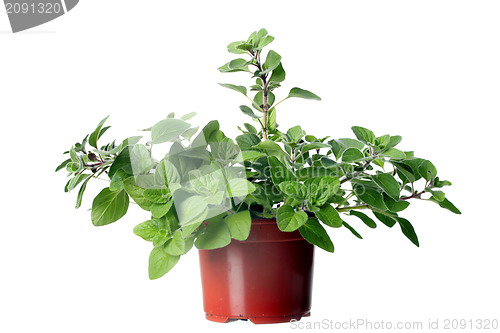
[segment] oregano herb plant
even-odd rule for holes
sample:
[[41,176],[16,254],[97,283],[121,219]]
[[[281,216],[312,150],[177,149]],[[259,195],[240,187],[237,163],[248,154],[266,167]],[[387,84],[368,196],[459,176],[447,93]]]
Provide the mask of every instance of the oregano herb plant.
[[[233,140],[221,131],[217,120],[211,121],[200,130],[189,123],[193,113],[176,118],[174,112],[144,131],[144,136],[132,136],[118,143],[98,144],[109,127],[105,125],[107,117],[100,122],[95,130],[64,153],[69,156],[55,171],[67,170],[69,179],[65,187],[66,192],[78,189],[76,208],[80,207],[87,184],[91,179],[105,179],[106,185],[92,201],[91,222],[96,226],[102,226],[118,221],[126,214],[132,202],[149,213],[134,229],[134,234],[153,244],[149,262],[149,277],[153,280],[164,275],[194,246],[199,249],[213,249],[226,246],[233,240],[244,241],[249,235],[252,217],[275,219],[279,229],[284,232],[299,231],[303,238],[326,251],[333,252],[334,246],[330,236],[338,228],[346,228],[356,237],[363,238],[346,220],[346,216],[353,216],[370,228],[376,228],[379,222],[390,229],[396,225],[413,244],[420,245],[413,225],[402,213],[415,200],[429,201],[456,214],[461,213],[448,199],[442,189],[451,182],[440,178],[433,162],[397,148],[402,139],[399,135],[375,135],[371,130],[358,126],[351,127],[355,138],[317,137],[306,132],[298,125],[285,130],[280,129],[277,122],[278,106],[289,99],[299,98],[319,101],[320,97],[310,91],[296,87],[285,93],[278,93],[286,76],[281,56],[274,50],[264,51],[274,39],[264,28],[251,34],[248,39],[230,43],[227,50],[238,57],[218,68],[221,73],[243,72],[248,74],[251,84],[244,86],[227,83],[219,84],[240,94],[246,103],[234,109],[250,118],[240,129],[242,133]],[[156,146],[166,147],[167,154],[155,156]]]

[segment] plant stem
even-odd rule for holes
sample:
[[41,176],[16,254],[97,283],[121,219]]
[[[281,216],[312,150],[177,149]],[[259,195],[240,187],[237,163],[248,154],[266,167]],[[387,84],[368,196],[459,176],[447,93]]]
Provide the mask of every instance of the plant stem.
[[[262,108],[263,116],[263,126],[262,130],[263,134],[263,139],[266,140],[268,139],[268,127],[267,129],[268,123],[268,110],[269,112],[268,105],[268,89],[267,74],[263,74],[265,75],[260,75],[260,79],[262,80],[263,84],[263,104]],[[259,71],[263,71],[262,66],[260,59],[260,52],[258,52],[255,57],[256,61],[256,65]]]
[[420,198],[420,196],[426,192],[424,189],[423,191],[416,193],[413,194],[413,195],[405,197],[400,198],[400,200],[406,200],[414,198]]
[[339,204],[338,205],[336,208],[337,209],[348,201],[348,200],[355,194],[351,193]]
[[245,96],[256,108],[262,112],[263,111],[261,107],[258,105],[257,104],[257,103],[247,96]]
[[274,109],[281,103],[288,99],[290,97],[287,97],[285,98],[271,107],[272,108],[268,111],[272,111]]
[[264,140],[267,140],[268,138],[267,128],[268,120],[267,122],[268,108],[267,102],[268,100],[267,91],[264,87],[264,94],[263,103],[264,101],[263,110],[263,122],[264,126],[263,131],[263,136]]
[[365,163],[362,168],[363,171],[357,172],[351,175],[353,176],[349,177],[346,176],[344,179],[340,180],[340,184],[342,184],[364,173],[362,172],[369,166],[371,162],[377,158],[378,158],[378,155],[374,155],[376,156],[370,156],[359,160],[361,161],[365,159],[367,159]]

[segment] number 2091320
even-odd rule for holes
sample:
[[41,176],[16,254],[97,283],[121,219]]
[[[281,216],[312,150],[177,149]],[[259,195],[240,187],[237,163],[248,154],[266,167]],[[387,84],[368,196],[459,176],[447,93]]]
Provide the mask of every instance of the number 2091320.
[[5,3],[6,9],[7,14],[58,14],[64,11],[60,3]]

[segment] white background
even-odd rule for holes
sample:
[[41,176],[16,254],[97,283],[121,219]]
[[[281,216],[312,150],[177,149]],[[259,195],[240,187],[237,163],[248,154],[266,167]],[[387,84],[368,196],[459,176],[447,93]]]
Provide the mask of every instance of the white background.
[[245,38],[253,31],[265,26],[276,39],[271,48],[282,55],[287,77],[281,95],[296,85],[322,96],[322,102],[291,100],[279,107],[278,122],[283,130],[300,123],[311,134],[349,137],[352,124],[368,127],[378,134],[402,134],[402,147],[434,162],[441,177],[453,181],[446,194],[464,212],[460,217],[427,202],[414,202],[404,214],[414,225],[422,245],[416,249],[396,227],[371,230],[354,220],[365,240],[355,239],[346,229],[330,231],[337,251],[333,255],[317,250],[312,315],[302,322],[328,320],[423,321],[426,326],[428,319],[500,319],[498,184],[498,114],[500,107],[500,1],[184,1],[83,1],[65,16],[24,33],[11,34],[6,14],[0,13],[1,199],[0,264],[0,332],[168,332],[191,329],[219,332],[246,329],[257,331],[289,331],[290,324],[259,326],[243,322],[221,325],[204,320],[197,252],[192,250],[164,279],[148,281],[146,264],[151,246],[132,233],[133,226],[149,218],[146,213],[135,208],[120,222],[100,229],[92,226],[88,209],[100,186],[90,187],[81,210],[73,210],[76,193],[64,194],[65,174],[52,172],[63,157],[61,153],[93,129],[99,120],[109,114],[112,127],[105,138],[123,138],[162,119],[168,112],[199,112],[193,123],[199,125],[217,118],[227,135],[237,136],[236,125],[248,120],[237,109],[244,101],[241,96],[218,86],[217,82],[247,82],[244,74],[221,74],[215,69],[232,58],[225,49],[229,42]]

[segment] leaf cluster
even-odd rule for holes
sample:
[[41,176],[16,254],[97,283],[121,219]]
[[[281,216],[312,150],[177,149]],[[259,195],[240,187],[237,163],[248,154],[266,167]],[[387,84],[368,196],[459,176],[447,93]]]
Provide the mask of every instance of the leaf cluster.
[[[418,247],[419,241],[413,225],[401,215],[413,200],[430,201],[457,214],[461,213],[446,197],[443,188],[452,184],[438,177],[437,169],[431,161],[414,156],[414,152],[400,149],[401,136],[388,134],[377,136],[369,129],[359,126],[352,127],[354,137],[335,139],[308,134],[299,126],[290,127],[286,132],[279,130],[277,122],[277,105],[293,97],[314,100],[321,100],[315,93],[295,87],[278,103],[274,94],[286,78],[281,56],[275,50],[263,51],[275,39],[264,29],[252,33],[248,39],[230,43],[226,49],[237,56],[218,69],[223,73],[243,72],[251,75],[252,84],[248,87],[227,83],[220,85],[244,95],[251,104],[239,106],[238,110],[249,116],[259,129],[247,122],[240,128],[242,134],[231,140],[221,131],[216,120],[210,122],[200,130],[189,123],[193,113],[176,118],[174,112],[144,131],[148,133],[145,143],[141,143],[142,136],[129,137],[118,144],[114,141],[99,148],[98,142],[110,126],[104,127],[107,117],[100,122],[94,131],[66,152],[69,156],[55,171],[66,170],[70,175],[64,191],[71,191],[80,185],[76,207],[80,207],[84,191],[90,179],[105,177],[109,184],[93,199],[91,217],[93,225],[101,226],[116,222],[126,214],[131,201],[150,214],[149,219],[134,227],[134,233],[154,245],[149,260],[149,277],[153,279],[161,277],[174,267],[181,257],[194,246],[200,249],[213,249],[226,246],[233,240],[248,239],[252,217],[275,218],[279,229],[284,232],[298,231],[307,241],[329,252],[335,251],[330,235],[337,229],[345,228],[358,238],[363,237],[347,220],[352,217],[372,229],[380,223],[390,228],[397,224],[404,235]],[[168,144],[168,152],[158,160],[153,157],[153,148],[162,144]]]
[[[120,220],[127,212],[131,201],[150,213],[150,219],[134,227],[134,233],[153,244],[153,249],[150,256],[149,275],[151,279],[159,278],[169,271],[178,261],[180,256],[188,252],[194,244],[198,249],[212,249],[228,245],[232,239],[245,240],[250,232],[251,216],[243,202],[244,198],[255,190],[254,184],[246,180],[239,147],[220,130],[217,120],[210,122],[200,132],[186,121],[191,115],[177,119],[172,114],[146,130],[151,138],[144,144],[140,142],[141,137],[128,138],[119,145],[111,144],[99,149],[95,148],[100,135],[96,136],[95,144],[85,141],[69,152],[75,160],[63,162],[56,170],[68,169],[71,184],[80,179],[82,174],[89,175],[84,181],[78,197],[79,207],[87,180],[98,175],[106,175],[110,183],[93,200],[91,214],[92,223],[96,226],[104,226]],[[156,160],[152,153],[153,148],[166,142],[170,148],[162,159]],[[81,162],[78,168],[71,166],[76,160]],[[98,132],[106,119],[98,125]],[[95,162],[88,162],[90,155]]]

